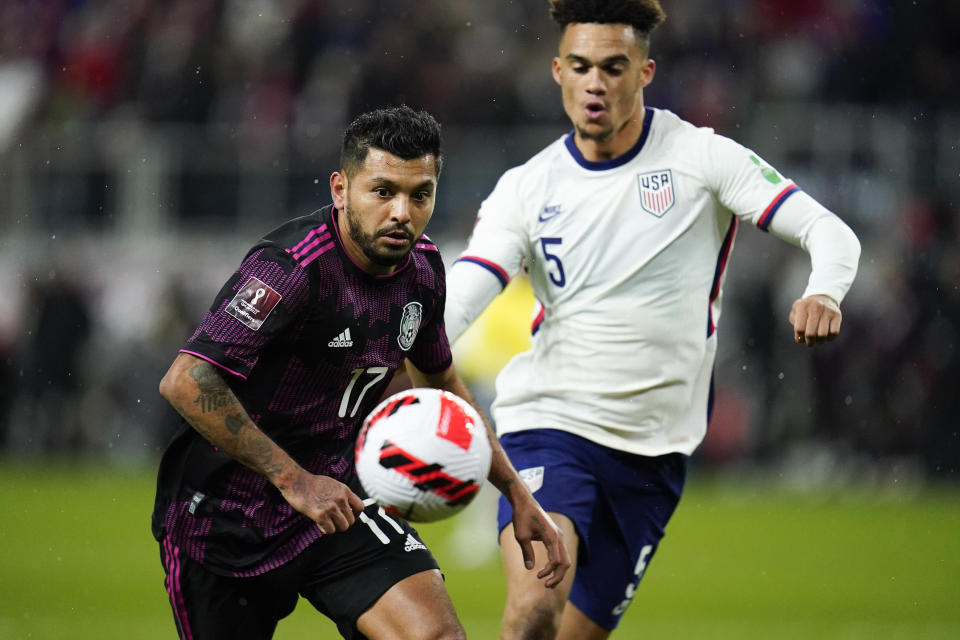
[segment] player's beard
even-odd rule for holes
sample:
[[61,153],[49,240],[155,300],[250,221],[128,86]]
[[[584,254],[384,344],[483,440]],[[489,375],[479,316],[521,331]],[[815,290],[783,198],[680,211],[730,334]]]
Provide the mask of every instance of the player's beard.
[[[398,266],[407,256],[415,244],[416,239],[410,229],[403,225],[397,225],[387,228],[378,230],[375,234],[368,234],[363,231],[359,214],[348,204],[345,206],[348,232],[351,239],[371,262],[380,266],[387,267]],[[379,247],[376,242],[379,237],[385,236],[398,230],[407,235],[409,242],[405,249],[395,249],[388,247]]]
[[612,138],[614,131],[613,127],[612,127],[598,131],[589,131],[585,128],[578,125],[574,125],[581,140],[589,140],[601,143],[608,141]]

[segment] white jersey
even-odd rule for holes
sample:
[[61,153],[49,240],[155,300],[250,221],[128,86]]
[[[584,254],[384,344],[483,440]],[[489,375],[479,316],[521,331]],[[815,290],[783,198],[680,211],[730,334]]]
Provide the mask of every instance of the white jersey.
[[858,241],[846,225],[746,148],[705,128],[694,127],[669,111],[647,108],[642,135],[630,152],[609,161],[589,162],[577,150],[571,134],[559,139],[524,164],[506,172],[481,207],[476,226],[465,252],[449,272],[446,320],[451,341],[461,333],[514,274],[525,267],[538,303],[532,329],[532,349],[515,356],[498,375],[492,412],[499,434],[543,427],[566,430],[608,447],[644,455],[694,451],[705,433],[725,269],[739,221],[755,224],[807,249],[813,257],[813,272],[805,294],[824,293],[840,302],[852,282],[859,254]]

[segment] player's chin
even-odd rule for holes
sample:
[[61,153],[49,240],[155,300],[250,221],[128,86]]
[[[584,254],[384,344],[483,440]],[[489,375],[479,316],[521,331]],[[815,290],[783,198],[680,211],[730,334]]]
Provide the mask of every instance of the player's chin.
[[410,242],[403,246],[380,246],[373,254],[369,256],[373,262],[385,267],[390,267],[399,266],[406,258],[414,244]]
[[613,134],[613,128],[607,123],[587,121],[577,127],[579,135],[582,139],[603,142],[610,139]]

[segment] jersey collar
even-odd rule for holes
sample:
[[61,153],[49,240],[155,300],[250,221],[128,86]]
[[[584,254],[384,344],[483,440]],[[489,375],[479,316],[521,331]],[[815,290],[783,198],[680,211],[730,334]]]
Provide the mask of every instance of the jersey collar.
[[584,168],[593,171],[607,170],[619,167],[627,163],[638,155],[648,137],[654,111],[649,107],[645,107],[645,112],[642,133],[633,147],[623,154],[617,157],[601,161],[591,161],[586,159],[579,150],[574,141],[574,135],[575,131],[571,131],[564,140],[567,149],[577,163]]

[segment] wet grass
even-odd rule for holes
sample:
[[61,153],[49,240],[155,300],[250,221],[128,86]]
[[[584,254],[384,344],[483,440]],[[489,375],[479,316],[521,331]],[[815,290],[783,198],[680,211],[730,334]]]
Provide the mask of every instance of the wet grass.
[[[694,475],[665,539],[615,638],[960,638],[960,557],[956,543],[960,524],[960,488],[928,488],[901,494],[849,489],[798,491]],[[0,459],[0,638],[134,638],[143,639],[175,637],[156,546],[149,532],[154,476],[153,468],[122,469],[64,461],[22,462]],[[493,528],[451,541],[452,528],[471,515],[469,511],[452,521],[419,527],[445,571],[451,595],[470,638],[495,638],[504,594],[498,557],[486,555],[486,545],[467,542],[493,534]],[[335,627],[303,602],[292,616],[281,622],[276,638],[338,638]],[[484,520],[481,505],[470,521]]]

